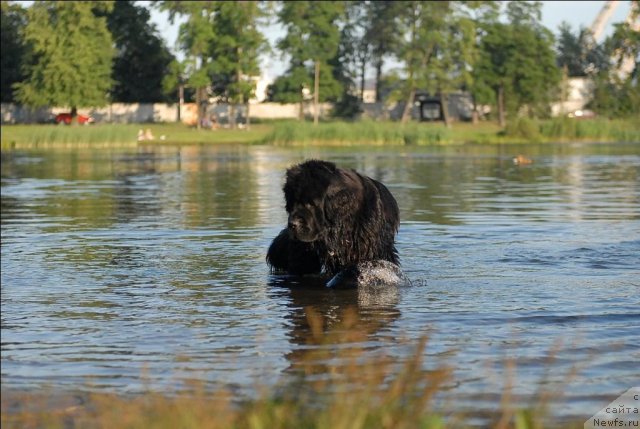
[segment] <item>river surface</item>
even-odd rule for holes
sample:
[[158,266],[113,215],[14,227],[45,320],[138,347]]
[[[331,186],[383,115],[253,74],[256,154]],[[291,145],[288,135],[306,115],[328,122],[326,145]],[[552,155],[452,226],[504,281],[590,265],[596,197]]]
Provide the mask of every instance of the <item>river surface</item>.
[[[530,395],[542,387],[562,394],[553,411],[556,415],[586,419],[632,386],[640,386],[640,144],[564,144],[408,148],[280,148],[265,146],[145,146],[116,149],[11,150],[2,152],[1,262],[2,310],[1,372],[3,389],[33,390],[41,387],[135,393],[150,388],[169,389],[186,379],[195,379],[250,395],[257,385],[276,385],[297,365],[309,346],[310,329],[304,309],[311,308],[324,317],[326,330],[339,323],[346,309],[355,309],[366,335],[346,345],[401,358],[411,353],[416,340],[428,334],[425,363],[451,366],[454,379],[446,389],[463,406],[476,409],[497,407],[507,379],[513,383],[515,395]],[[285,168],[308,158],[327,159],[385,182],[397,199],[402,215],[397,247],[410,285],[372,297],[361,291],[328,291],[310,280],[271,275],[265,263],[266,247],[286,222],[282,189]],[[533,163],[516,165],[512,158],[522,153]]]

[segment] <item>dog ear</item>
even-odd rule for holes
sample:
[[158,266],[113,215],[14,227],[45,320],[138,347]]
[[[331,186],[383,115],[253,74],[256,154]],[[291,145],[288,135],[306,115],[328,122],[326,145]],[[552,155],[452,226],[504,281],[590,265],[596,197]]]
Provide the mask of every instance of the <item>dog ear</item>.
[[302,172],[302,170],[299,165],[295,165],[287,170],[285,176],[285,183],[282,188],[285,198],[285,208],[288,213],[292,210],[292,201],[295,197],[294,193],[295,189],[293,183],[295,182],[296,178],[300,176]]
[[298,165],[294,165],[296,166],[291,167],[286,171],[285,178],[286,178],[286,182],[288,182],[301,174],[301,167]]

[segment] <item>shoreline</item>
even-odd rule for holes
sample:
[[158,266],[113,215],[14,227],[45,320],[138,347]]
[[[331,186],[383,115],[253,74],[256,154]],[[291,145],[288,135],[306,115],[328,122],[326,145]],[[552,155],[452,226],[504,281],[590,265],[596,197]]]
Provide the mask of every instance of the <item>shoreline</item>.
[[[409,123],[361,121],[357,122],[334,121],[320,123],[318,127],[309,122],[287,121],[264,122],[252,125],[250,129],[219,129],[213,130],[197,129],[178,123],[130,124],[99,124],[86,126],[42,125],[3,125],[1,131],[1,149],[102,148],[133,147],[144,145],[216,145],[227,144],[288,146],[292,147],[315,146],[397,146],[437,146],[487,144],[492,145],[515,144],[600,143],[640,143],[640,125],[629,119],[608,120],[604,119],[580,120],[561,118],[539,121],[520,118],[503,129],[493,122],[469,123],[454,123],[450,129],[439,123]],[[137,141],[138,131],[142,129],[149,129],[155,138],[151,140]]]

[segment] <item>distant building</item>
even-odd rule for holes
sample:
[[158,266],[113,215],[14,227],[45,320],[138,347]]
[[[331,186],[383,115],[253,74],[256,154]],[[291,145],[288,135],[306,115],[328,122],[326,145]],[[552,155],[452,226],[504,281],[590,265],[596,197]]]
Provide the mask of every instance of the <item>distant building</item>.
[[254,96],[249,102],[252,104],[260,103],[264,102],[267,98],[267,90],[268,86],[272,84],[275,80],[269,74],[264,73],[257,77],[252,77],[256,84]]
[[576,116],[580,116],[584,113],[586,105],[592,97],[594,88],[593,80],[587,77],[570,77],[567,80],[562,91],[564,100],[556,103],[552,103],[551,108],[553,116]]
[[[374,103],[376,100],[376,90],[375,81],[371,79],[365,79],[364,91],[362,93],[362,101],[365,103]],[[360,83],[358,81],[358,91],[360,91],[360,86],[359,88]]]

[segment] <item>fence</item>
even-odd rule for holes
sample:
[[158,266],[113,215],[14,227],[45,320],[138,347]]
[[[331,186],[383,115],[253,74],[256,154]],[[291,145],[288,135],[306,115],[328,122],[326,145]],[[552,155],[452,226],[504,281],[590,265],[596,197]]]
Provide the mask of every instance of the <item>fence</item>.
[[[178,104],[146,103],[114,103],[105,107],[99,108],[84,108],[78,109],[78,113],[92,116],[96,123],[133,123],[178,122]],[[56,115],[63,112],[69,112],[69,108],[54,107],[30,109],[20,105],[11,103],[1,103],[1,124],[30,123],[53,123]],[[251,119],[298,119],[300,112],[300,105],[296,103],[284,104],[267,102],[251,104],[249,112]],[[404,103],[396,103],[389,105],[378,103],[364,103],[362,106],[363,116],[376,119],[399,119],[403,109]],[[218,123],[223,124],[227,123],[231,111],[230,104],[216,104],[208,106],[207,115],[215,115]],[[196,103],[184,103],[181,108],[180,121],[189,124],[195,124],[197,116]],[[333,107],[332,103],[320,103],[320,117],[328,117]],[[245,122],[246,106],[236,106],[236,113],[238,122]],[[303,113],[306,118],[313,117],[313,103],[304,103],[303,108]],[[413,109],[413,117],[419,117],[417,109]]]
[[[105,107],[99,108],[80,108],[77,113],[92,116],[96,123],[133,123],[178,122],[178,104],[148,103],[114,103]],[[56,115],[63,112],[69,112],[68,108],[53,107],[30,109],[20,105],[11,103],[1,103],[1,124],[28,123],[54,123]],[[250,105],[250,115],[252,119],[293,119],[299,117],[299,104],[259,103]],[[208,106],[207,115],[215,114],[220,124],[228,123],[228,116],[231,110],[228,104],[216,104]],[[189,124],[195,124],[197,116],[197,108],[195,103],[184,103],[180,111],[180,121]],[[319,107],[321,117],[328,116],[333,106],[329,103],[322,103]],[[236,111],[239,121],[244,121],[246,106],[237,106]],[[304,109],[304,116],[313,116],[313,105],[305,102]]]

